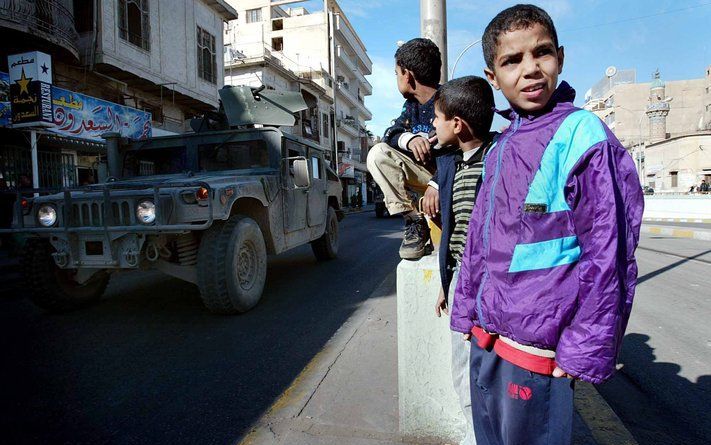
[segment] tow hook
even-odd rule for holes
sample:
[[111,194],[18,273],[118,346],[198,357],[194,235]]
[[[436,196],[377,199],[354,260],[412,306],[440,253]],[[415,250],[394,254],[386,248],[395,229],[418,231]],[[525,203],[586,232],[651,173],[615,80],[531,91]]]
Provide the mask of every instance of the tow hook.
[[59,252],[55,252],[51,254],[55,263],[58,267],[63,268],[68,265],[68,256],[66,252],[61,251]]

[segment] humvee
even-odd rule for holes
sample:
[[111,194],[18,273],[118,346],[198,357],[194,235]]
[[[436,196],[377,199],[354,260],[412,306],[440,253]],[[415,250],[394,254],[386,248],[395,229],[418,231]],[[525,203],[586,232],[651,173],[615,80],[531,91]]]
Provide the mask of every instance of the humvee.
[[299,93],[283,94],[246,87],[226,87],[220,90],[221,112],[192,121],[193,133],[128,142],[115,133],[105,134],[109,178],[104,183],[47,194],[47,190],[24,191],[17,199],[12,231],[28,236],[21,262],[32,302],[49,311],[62,311],[87,305],[102,297],[113,271],[139,269],[155,269],[197,285],[205,308],[216,313],[240,313],[255,307],[263,292],[267,269],[267,254],[277,254],[309,242],[318,261],[334,258],[338,251],[338,223],[342,219],[340,182],[324,156],[326,149],[312,142],[283,132],[277,127],[294,124],[294,112],[307,108]]

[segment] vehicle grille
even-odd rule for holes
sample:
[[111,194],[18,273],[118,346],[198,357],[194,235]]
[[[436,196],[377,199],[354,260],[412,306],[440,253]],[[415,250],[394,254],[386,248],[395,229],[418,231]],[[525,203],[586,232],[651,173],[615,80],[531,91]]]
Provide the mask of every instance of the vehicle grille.
[[[98,227],[104,226],[104,202],[83,202],[72,204],[70,220],[70,226],[75,227],[85,227],[89,226]],[[107,226],[127,226],[133,224],[133,212],[130,211],[132,207],[129,201],[123,200],[121,201],[115,201],[111,203],[111,214],[112,218],[107,222]]]

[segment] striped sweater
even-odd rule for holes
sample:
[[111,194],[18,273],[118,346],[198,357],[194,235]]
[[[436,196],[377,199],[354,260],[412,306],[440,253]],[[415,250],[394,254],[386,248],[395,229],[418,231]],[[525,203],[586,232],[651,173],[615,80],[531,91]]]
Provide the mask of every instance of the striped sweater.
[[449,244],[450,254],[455,263],[460,263],[466,242],[469,222],[476,198],[476,187],[482,172],[482,150],[480,148],[463,153],[462,160],[456,163],[456,171],[453,184],[452,215],[454,221],[454,225]]

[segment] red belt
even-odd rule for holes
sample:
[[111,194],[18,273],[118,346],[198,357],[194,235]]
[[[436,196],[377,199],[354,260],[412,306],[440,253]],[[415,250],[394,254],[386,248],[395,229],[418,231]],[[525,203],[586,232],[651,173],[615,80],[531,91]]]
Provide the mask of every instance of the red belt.
[[478,342],[475,343],[481,348],[490,351],[493,349],[498,356],[507,361],[526,370],[546,375],[551,375],[556,366],[556,361],[552,358],[539,356],[519,349],[499,339],[497,334],[488,333],[479,327],[475,326],[470,330]]

